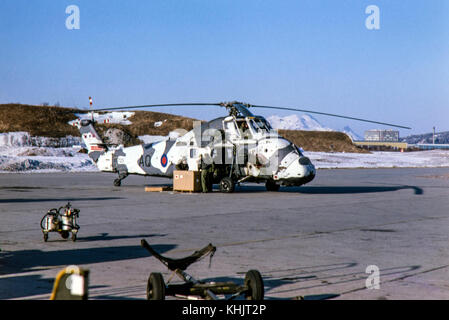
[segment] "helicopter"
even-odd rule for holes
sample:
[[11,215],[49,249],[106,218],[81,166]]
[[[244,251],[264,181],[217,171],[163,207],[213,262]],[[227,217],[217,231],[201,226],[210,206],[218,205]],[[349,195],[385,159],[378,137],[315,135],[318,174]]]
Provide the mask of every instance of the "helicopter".
[[158,107],[185,106],[219,106],[227,109],[228,115],[205,122],[195,120],[193,129],[189,131],[184,130],[177,136],[168,138],[157,142],[126,147],[122,145],[109,145],[105,143],[95,129],[95,121],[93,115],[91,119],[81,119],[76,124],[80,131],[82,140],[87,148],[88,154],[100,171],[117,173],[119,177],[114,180],[114,186],[120,186],[122,181],[130,174],[173,178],[173,170],[184,170],[199,171],[204,163],[215,167],[212,178],[212,184],[219,184],[220,192],[229,193],[235,191],[235,185],[247,182],[265,183],[267,191],[278,191],[281,186],[301,186],[313,180],[316,175],[316,169],[310,159],[304,155],[302,149],[278,134],[263,116],[253,114],[249,109],[260,108],[299,111],[374,123],[408,129],[409,127],[340,115],[300,109],[255,105],[233,101],[233,102],[161,104],[95,109],[92,111],[103,111]]

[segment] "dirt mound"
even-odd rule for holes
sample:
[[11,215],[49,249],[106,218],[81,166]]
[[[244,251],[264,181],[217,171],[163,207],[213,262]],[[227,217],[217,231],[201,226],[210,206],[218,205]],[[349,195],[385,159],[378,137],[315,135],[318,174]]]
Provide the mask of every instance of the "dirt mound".
[[22,131],[29,132],[31,136],[38,136],[53,137],[57,138],[69,135],[75,136],[79,136],[79,132],[77,128],[71,126],[66,122],[78,118],[73,114],[81,110],[58,107],[39,106],[15,104],[4,104],[0,106],[0,132],[13,132]]
[[280,135],[307,151],[336,152],[370,153],[369,152],[358,147],[353,144],[349,136],[345,133],[332,131],[310,131],[288,130],[279,130]]
[[[60,138],[70,135],[79,136],[79,130],[67,123],[71,120],[76,119],[75,113],[85,113],[87,110],[48,106],[39,106],[15,104],[2,104],[0,108],[0,132],[7,132],[24,131],[29,132],[31,136],[40,136]],[[188,131],[192,129],[194,119],[171,114],[147,111],[135,111],[134,115],[129,118],[131,125],[109,124],[100,123],[96,125],[100,135],[112,128],[119,129],[132,138],[130,144],[139,144],[138,136],[145,135],[157,135],[166,136],[171,131],[182,128]],[[320,131],[278,130],[281,135],[307,151],[340,152],[368,152],[353,145],[351,139],[345,134],[340,132]]]

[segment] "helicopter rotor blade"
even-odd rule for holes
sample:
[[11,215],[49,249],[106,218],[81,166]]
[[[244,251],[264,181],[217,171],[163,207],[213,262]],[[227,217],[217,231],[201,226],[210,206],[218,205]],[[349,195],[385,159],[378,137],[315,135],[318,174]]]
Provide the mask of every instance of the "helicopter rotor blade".
[[144,108],[159,107],[163,107],[184,106],[203,106],[201,105],[208,106],[221,106],[221,104],[219,103],[174,103],[172,104],[158,104],[146,105],[134,106],[116,107],[106,108],[94,109],[91,111],[105,111],[116,110],[133,109]]
[[390,126],[405,129],[412,129],[409,127],[388,123],[370,120],[352,117],[334,114],[315,111],[300,109],[284,107],[263,106],[257,105],[250,105],[250,107],[258,108],[273,109],[283,110],[296,111],[310,113],[322,115],[335,117],[353,120],[365,122],[378,124]]

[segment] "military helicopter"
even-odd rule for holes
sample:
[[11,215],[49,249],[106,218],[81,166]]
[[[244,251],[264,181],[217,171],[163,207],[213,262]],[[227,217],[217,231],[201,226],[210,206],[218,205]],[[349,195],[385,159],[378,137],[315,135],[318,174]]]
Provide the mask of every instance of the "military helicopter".
[[174,169],[184,169],[199,171],[203,164],[214,165],[212,184],[218,184],[221,192],[230,193],[234,191],[235,185],[247,182],[265,183],[267,191],[278,191],[280,186],[300,186],[312,181],[316,174],[316,168],[299,147],[279,135],[264,117],[253,114],[249,109],[256,108],[277,109],[312,113],[409,129],[408,127],[346,116],[301,109],[254,105],[233,101],[232,102],[163,104],[96,109],[92,111],[104,111],[159,107],[186,106],[219,106],[227,109],[228,116],[220,117],[207,122],[195,121],[193,129],[174,138],[168,138],[158,142],[127,147],[109,145],[105,144],[95,129],[95,119],[84,119],[77,122],[83,141],[87,148],[90,157],[101,171],[117,173],[119,177],[113,181],[115,186],[120,186],[122,180],[131,174],[172,178]]

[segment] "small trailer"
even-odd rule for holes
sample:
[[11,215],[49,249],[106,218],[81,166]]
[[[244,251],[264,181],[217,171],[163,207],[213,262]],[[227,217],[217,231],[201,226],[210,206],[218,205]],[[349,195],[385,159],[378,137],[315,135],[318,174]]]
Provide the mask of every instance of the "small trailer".
[[170,278],[169,283],[175,273],[184,283],[178,284],[165,284],[163,277],[161,273],[151,273],[148,279],[146,292],[148,300],[164,300],[166,296],[172,296],[180,298],[198,300],[218,300],[218,295],[230,295],[226,300],[231,300],[242,295],[248,300],[263,300],[264,296],[264,287],[262,278],[260,272],[256,270],[250,270],[246,273],[243,286],[231,281],[223,282],[207,282],[196,279],[184,271],[190,266],[190,265],[209,255],[211,259],[217,248],[210,244],[198,251],[196,251],[191,255],[183,258],[177,259],[168,258],[161,255],[150,246],[146,240],[142,239],[141,246],[173,272]]

